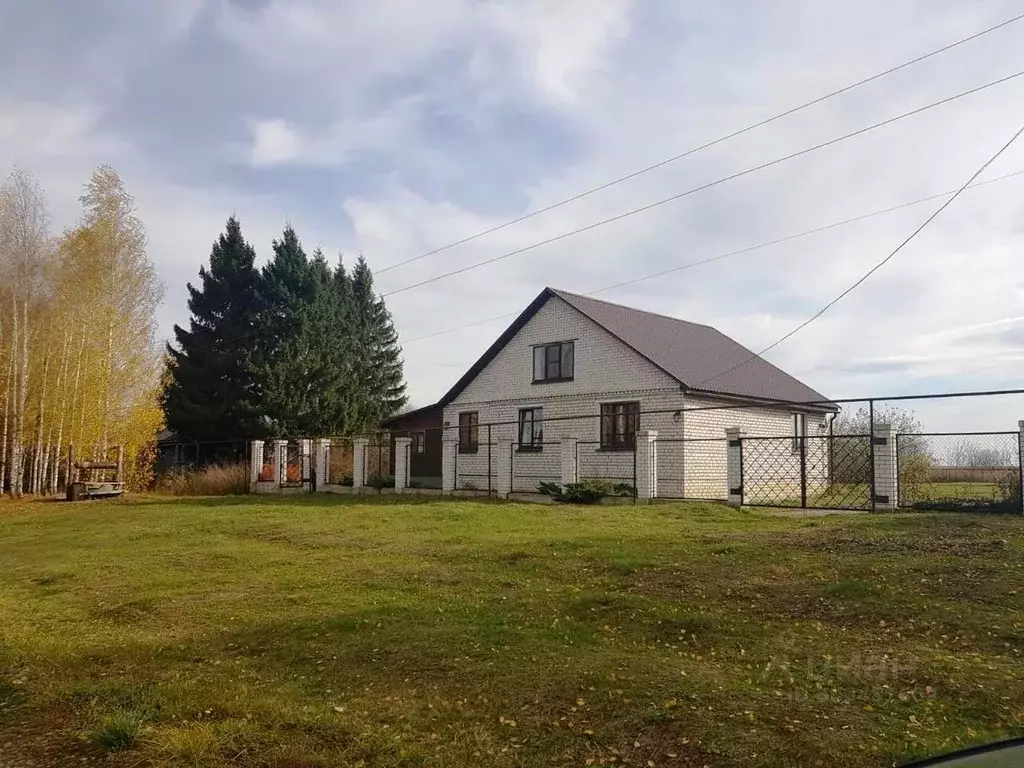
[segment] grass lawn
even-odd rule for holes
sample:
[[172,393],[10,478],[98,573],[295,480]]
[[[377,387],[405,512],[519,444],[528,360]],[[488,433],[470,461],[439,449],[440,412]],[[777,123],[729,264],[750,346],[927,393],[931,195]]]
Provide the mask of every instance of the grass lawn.
[[437,500],[239,497],[207,500],[140,499],[108,502],[0,504],[0,766],[93,764],[119,766],[446,766],[875,766],[1024,732],[1024,518],[927,514],[783,519],[699,504],[580,508]]

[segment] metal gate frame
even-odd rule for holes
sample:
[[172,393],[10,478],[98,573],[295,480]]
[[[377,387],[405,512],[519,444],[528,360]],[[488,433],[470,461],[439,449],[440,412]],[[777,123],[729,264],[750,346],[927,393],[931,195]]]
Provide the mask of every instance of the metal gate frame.
[[[742,506],[783,508],[876,511],[875,445],[878,438],[868,435],[829,435],[816,436],[744,436],[739,438],[741,479],[740,492]],[[794,482],[799,484],[799,503],[787,503],[786,499],[767,501],[751,501],[748,492],[748,474],[753,456],[748,453],[748,446],[764,441],[774,441],[791,444],[796,443],[797,449],[790,457],[797,456],[799,476],[791,481],[775,479],[768,482]],[[808,499],[808,441],[827,441],[827,481],[830,488],[841,485],[835,481],[836,469],[835,447],[836,441],[860,440],[864,441],[864,456],[860,458],[865,465],[863,481],[850,484],[855,486],[865,484],[867,492],[865,501],[858,503],[850,503],[851,495],[831,496],[827,493]],[[831,498],[830,503],[818,503],[822,498]]]

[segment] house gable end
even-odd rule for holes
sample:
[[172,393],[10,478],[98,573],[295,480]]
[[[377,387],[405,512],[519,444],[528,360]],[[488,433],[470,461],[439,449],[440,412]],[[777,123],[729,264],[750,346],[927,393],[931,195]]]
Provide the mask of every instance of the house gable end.
[[[679,389],[681,383],[585,314],[546,289],[509,328],[441,401],[446,405],[453,402],[466,403],[608,393],[622,391]],[[569,341],[574,343],[574,375],[571,381],[533,383],[533,350],[535,346]]]

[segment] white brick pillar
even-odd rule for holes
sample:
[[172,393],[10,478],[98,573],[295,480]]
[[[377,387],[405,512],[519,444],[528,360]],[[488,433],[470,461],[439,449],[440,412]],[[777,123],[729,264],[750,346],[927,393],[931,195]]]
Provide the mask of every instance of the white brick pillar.
[[410,470],[411,451],[412,439],[407,437],[394,438],[394,464],[395,470],[394,479],[395,483],[394,487],[397,493],[406,488]]
[[657,496],[657,440],[658,432],[654,430],[647,430],[638,433],[636,439],[636,498],[641,501],[649,501]]
[[873,429],[874,475],[875,509],[891,511],[898,507],[898,473],[896,435],[895,429],[891,424],[883,423],[876,423]]
[[314,441],[314,445],[316,484],[317,491],[322,491],[328,482],[329,476],[329,458],[330,440],[320,438]]
[[282,471],[286,471],[287,451],[288,440],[279,439],[275,441],[275,448],[272,480],[278,484],[287,479],[282,476]]
[[368,438],[355,438],[353,441],[353,488],[360,488],[365,486],[366,479],[365,472],[365,461],[367,449],[369,442]]
[[577,438],[570,436],[562,436],[560,439],[560,448],[561,454],[560,466],[561,468],[560,475],[562,486],[578,482],[578,471],[576,460],[577,442]]
[[743,502],[743,495],[742,439],[745,432],[737,427],[725,429],[727,450],[726,473],[727,484],[728,504],[734,507],[741,507]]
[[312,446],[312,441],[308,439],[303,439],[299,441],[300,451],[301,477],[303,483],[311,485],[312,475],[311,476],[312,466],[311,458]]
[[496,439],[493,446],[492,462],[493,472],[493,489],[498,497],[506,497],[512,492],[512,481],[511,477],[512,467],[512,452],[514,444],[504,443],[500,439]]
[[443,493],[452,493],[456,487],[457,455],[457,448],[458,444],[456,440],[445,439],[442,443],[442,487]]
[[264,451],[264,442],[260,440],[251,441],[250,462],[250,486],[252,491],[256,491],[256,485],[259,481],[260,473],[262,472]]
[[[1018,482],[1021,482],[1021,473],[1024,472],[1024,420],[1018,420],[1019,434],[1019,441],[1018,445],[1019,449],[1019,467]],[[1021,483],[1018,487],[1021,499],[1022,513],[1024,513],[1024,483]]]

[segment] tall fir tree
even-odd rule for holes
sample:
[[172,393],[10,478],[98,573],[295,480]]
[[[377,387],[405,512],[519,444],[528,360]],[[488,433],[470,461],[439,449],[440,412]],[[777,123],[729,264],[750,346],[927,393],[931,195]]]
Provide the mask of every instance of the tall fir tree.
[[312,326],[312,309],[317,292],[314,270],[292,226],[287,226],[281,239],[273,242],[273,257],[262,269],[259,287],[259,337],[256,370],[262,385],[262,404],[269,434],[277,437],[312,434],[318,405],[318,383],[315,377],[318,346]]
[[401,349],[391,315],[382,299],[374,293],[372,272],[361,255],[351,273],[350,288],[352,315],[350,325],[353,342],[352,367],[351,378],[354,397],[352,426],[357,430],[375,429],[383,419],[395,414],[408,401],[404,376]]
[[260,436],[264,431],[258,382],[252,368],[252,355],[256,342],[259,274],[255,267],[255,250],[244,240],[239,221],[233,215],[211,250],[209,269],[201,266],[199,288],[188,283],[190,319],[188,330],[174,326],[177,348],[168,344],[168,374],[163,396],[167,425],[179,438],[191,440],[218,440],[227,438]]
[[351,315],[348,300],[348,289],[344,266],[340,261],[333,273],[322,253],[318,250],[309,263],[313,287],[312,301],[305,309],[307,317],[305,327],[311,351],[308,372],[315,384],[313,395],[314,407],[312,418],[305,431],[309,434],[324,435],[341,435],[349,432],[351,419],[352,389],[350,377],[352,342],[349,326]]

